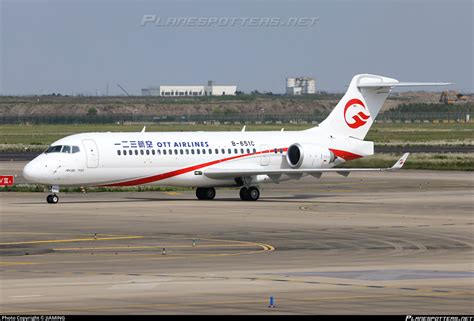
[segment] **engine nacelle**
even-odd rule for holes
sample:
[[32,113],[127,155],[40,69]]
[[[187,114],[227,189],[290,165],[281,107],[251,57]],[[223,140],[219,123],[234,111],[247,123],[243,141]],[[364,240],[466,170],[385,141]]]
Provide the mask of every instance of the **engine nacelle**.
[[316,144],[304,144],[296,143],[291,145],[288,149],[286,156],[287,161],[291,168],[299,168],[303,169],[320,168],[329,167],[328,165],[332,164],[336,157],[333,152],[328,149]]

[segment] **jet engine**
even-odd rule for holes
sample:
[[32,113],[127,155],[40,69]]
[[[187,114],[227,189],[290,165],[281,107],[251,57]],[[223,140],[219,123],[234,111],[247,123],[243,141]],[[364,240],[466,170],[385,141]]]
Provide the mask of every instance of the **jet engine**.
[[287,161],[291,168],[296,168],[305,169],[326,167],[330,164],[333,163],[336,157],[334,153],[328,149],[316,144],[304,144],[296,143],[291,145],[288,149],[286,156]]

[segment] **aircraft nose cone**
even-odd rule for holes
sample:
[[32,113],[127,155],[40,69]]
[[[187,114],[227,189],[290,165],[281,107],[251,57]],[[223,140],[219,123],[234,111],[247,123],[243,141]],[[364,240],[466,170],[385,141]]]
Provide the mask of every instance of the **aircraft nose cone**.
[[34,178],[34,167],[31,161],[24,167],[23,172],[23,177],[29,182],[33,182]]
[[41,173],[38,162],[37,162],[33,160],[26,165],[23,170],[23,175],[24,179],[30,183],[41,183],[38,181],[41,177],[40,176]]

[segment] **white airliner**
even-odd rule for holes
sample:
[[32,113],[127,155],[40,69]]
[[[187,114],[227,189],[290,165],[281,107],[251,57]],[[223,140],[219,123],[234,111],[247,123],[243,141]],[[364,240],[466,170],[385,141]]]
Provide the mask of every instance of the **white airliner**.
[[233,186],[240,187],[240,199],[256,201],[260,195],[258,186],[262,183],[271,182],[276,183],[309,175],[319,178],[326,172],[336,172],[346,177],[350,172],[383,171],[400,169],[409,155],[405,154],[390,168],[334,168],[344,162],[374,154],[374,143],[364,139],[387,97],[392,87],[434,85],[446,85],[450,83],[402,83],[390,78],[367,74],[361,74],[353,77],[346,93],[328,117],[316,127],[301,131],[253,132],[240,131],[234,132],[150,132],[84,133],[71,135],[54,142],[46,151],[27,164],[23,171],[24,178],[30,182],[49,186],[52,193],[47,198],[47,203],[58,203],[59,186],[111,186],[156,185],[196,187],[196,197],[201,200],[212,200],[216,194],[215,187]]

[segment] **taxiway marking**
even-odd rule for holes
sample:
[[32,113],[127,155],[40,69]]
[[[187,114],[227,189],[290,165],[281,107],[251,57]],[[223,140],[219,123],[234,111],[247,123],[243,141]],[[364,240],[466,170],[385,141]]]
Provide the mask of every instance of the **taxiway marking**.
[[70,239],[50,240],[44,240],[30,241],[14,242],[10,242],[0,243],[0,247],[2,245],[14,245],[37,244],[60,243],[78,242],[97,241],[123,240],[128,239],[141,239],[145,237],[143,236],[120,236],[116,237],[101,237],[93,238],[95,237],[85,238]]

